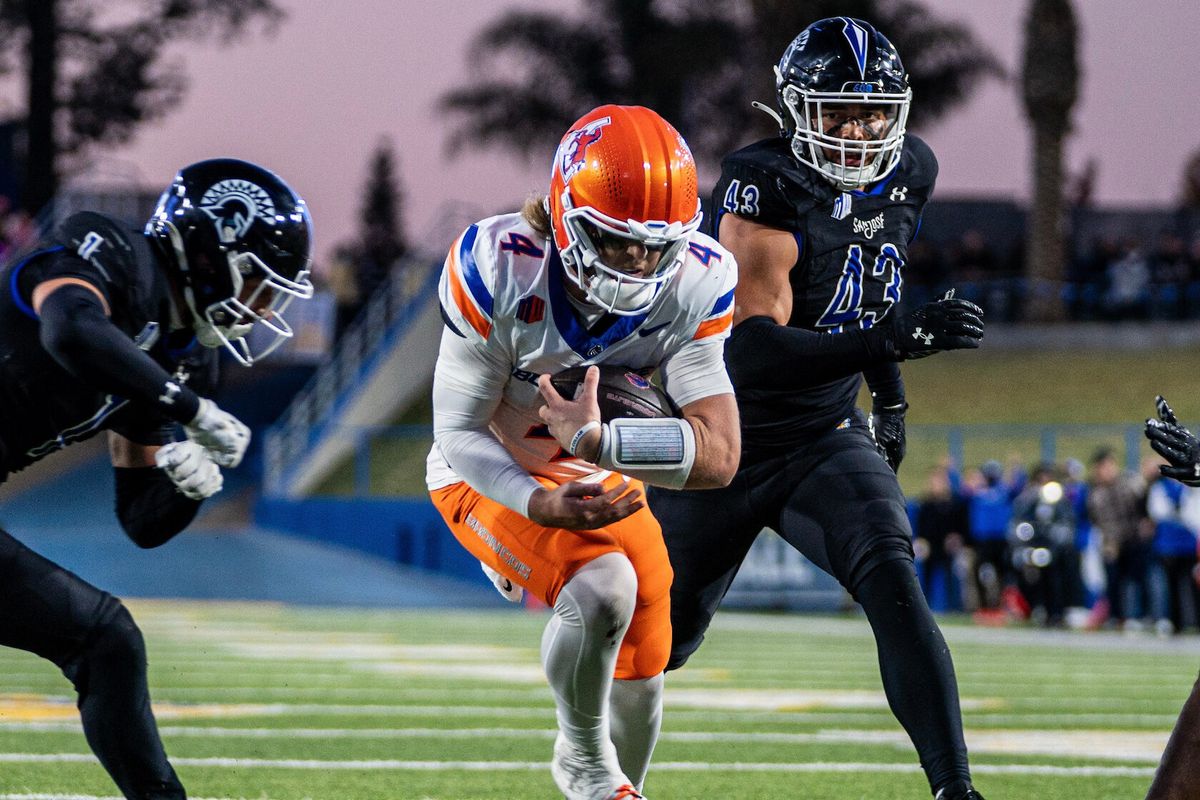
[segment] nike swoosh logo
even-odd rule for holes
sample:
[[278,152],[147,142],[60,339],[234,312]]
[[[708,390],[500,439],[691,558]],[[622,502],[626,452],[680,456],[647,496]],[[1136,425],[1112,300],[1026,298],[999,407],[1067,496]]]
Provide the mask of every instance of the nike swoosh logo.
[[648,328],[639,329],[639,336],[647,336],[657,332],[670,325],[670,321],[659,325]]

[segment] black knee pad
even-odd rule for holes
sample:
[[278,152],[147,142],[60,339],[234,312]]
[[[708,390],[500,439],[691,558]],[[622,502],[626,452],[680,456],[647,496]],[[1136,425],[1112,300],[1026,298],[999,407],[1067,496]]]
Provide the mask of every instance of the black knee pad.
[[107,594],[97,612],[96,623],[82,651],[67,664],[61,665],[64,675],[72,681],[81,699],[95,682],[94,676],[104,675],[125,679],[145,674],[147,661],[144,639],[131,614],[117,598]]
[[143,635],[126,607],[119,600],[110,597],[107,606],[103,611],[92,642],[89,648],[94,659],[103,660],[106,666],[127,669],[145,669],[147,659]]
[[860,572],[858,580],[852,591],[855,601],[863,603],[862,592],[867,591],[875,598],[887,598],[888,602],[900,605],[910,605],[917,597],[923,600],[924,596],[916,573],[914,560],[910,549],[907,553],[894,549],[886,549],[872,554],[872,558],[863,560],[863,568]]

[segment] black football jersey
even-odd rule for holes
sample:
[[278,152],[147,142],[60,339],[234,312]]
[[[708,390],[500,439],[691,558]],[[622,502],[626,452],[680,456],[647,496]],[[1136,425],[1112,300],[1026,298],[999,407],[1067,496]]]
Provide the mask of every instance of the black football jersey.
[[[843,192],[793,157],[788,139],[779,137],[759,141],[725,157],[713,197],[712,235],[718,234],[721,215],[728,213],[793,233],[800,254],[789,276],[793,298],[790,326],[825,332],[870,327],[883,319],[901,298],[908,245],[917,234],[924,205],[933,191],[938,165],[930,148],[920,138],[908,135],[898,167],[887,177],[863,191]],[[796,392],[735,384],[746,446],[774,449],[808,439],[833,427],[852,414],[862,376],[856,375]],[[780,364],[780,369],[803,370],[804,364]]]
[[188,328],[170,332],[171,302],[169,285],[149,242],[139,231],[100,214],[85,212],[70,216],[38,249],[0,270],[0,451],[0,475],[19,469],[71,443],[89,438],[102,430],[112,430],[140,444],[161,444],[173,439],[174,423],[150,406],[98,391],[68,372],[40,344],[38,318],[31,305],[32,290],[42,281],[62,277],[81,278],[99,289],[108,303],[112,322],[153,359],[201,394],[211,394],[216,378],[217,352],[199,345]]

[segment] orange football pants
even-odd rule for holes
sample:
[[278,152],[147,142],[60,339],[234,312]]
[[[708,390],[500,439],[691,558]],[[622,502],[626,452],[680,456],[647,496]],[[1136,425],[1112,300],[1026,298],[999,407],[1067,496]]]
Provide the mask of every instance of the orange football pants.
[[[669,592],[673,575],[659,524],[646,507],[611,525],[591,531],[544,527],[473,490],[467,483],[461,482],[431,491],[432,500],[458,541],[479,560],[552,607],[562,587],[584,565],[605,553],[622,552],[631,562],[638,578],[637,599],[632,621],[622,642],[614,676],[625,681],[652,677],[664,671],[671,647]],[[607,490],[619,484],[623,477],[614,474],[604,483]],[[630,487],[645,491],[641,481],[630,480]],[[552,489],[554,483],[538,478]]]

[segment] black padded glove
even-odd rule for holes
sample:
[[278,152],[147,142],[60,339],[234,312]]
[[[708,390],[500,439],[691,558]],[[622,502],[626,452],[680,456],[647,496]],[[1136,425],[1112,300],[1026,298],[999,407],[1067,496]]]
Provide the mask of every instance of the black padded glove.
[[1168,461],[1170,465],[1161,465],[1159,469],[1163,476],[1175,479],[1188,486],[1200,486],[1200,441],[1179,423],[1173,411],[1162,396],[1158,396],[1155,401],[1159,419],[1147,419],[1145,426],[1145,434],[1153,450]]
[[952,289],[943,298],[926,304],[904,315],[891,317],[889,337],[896,354],[903,360],[921,358],[941,351],[978,348],[983,336],[983,310],[970,301],[954,298]]
[[891,468],[897,473],[906,451],[905,413],[909,405],[902,400],[899,405],[885,406],[874,404],[869,420],[871,432],[880,451]]

